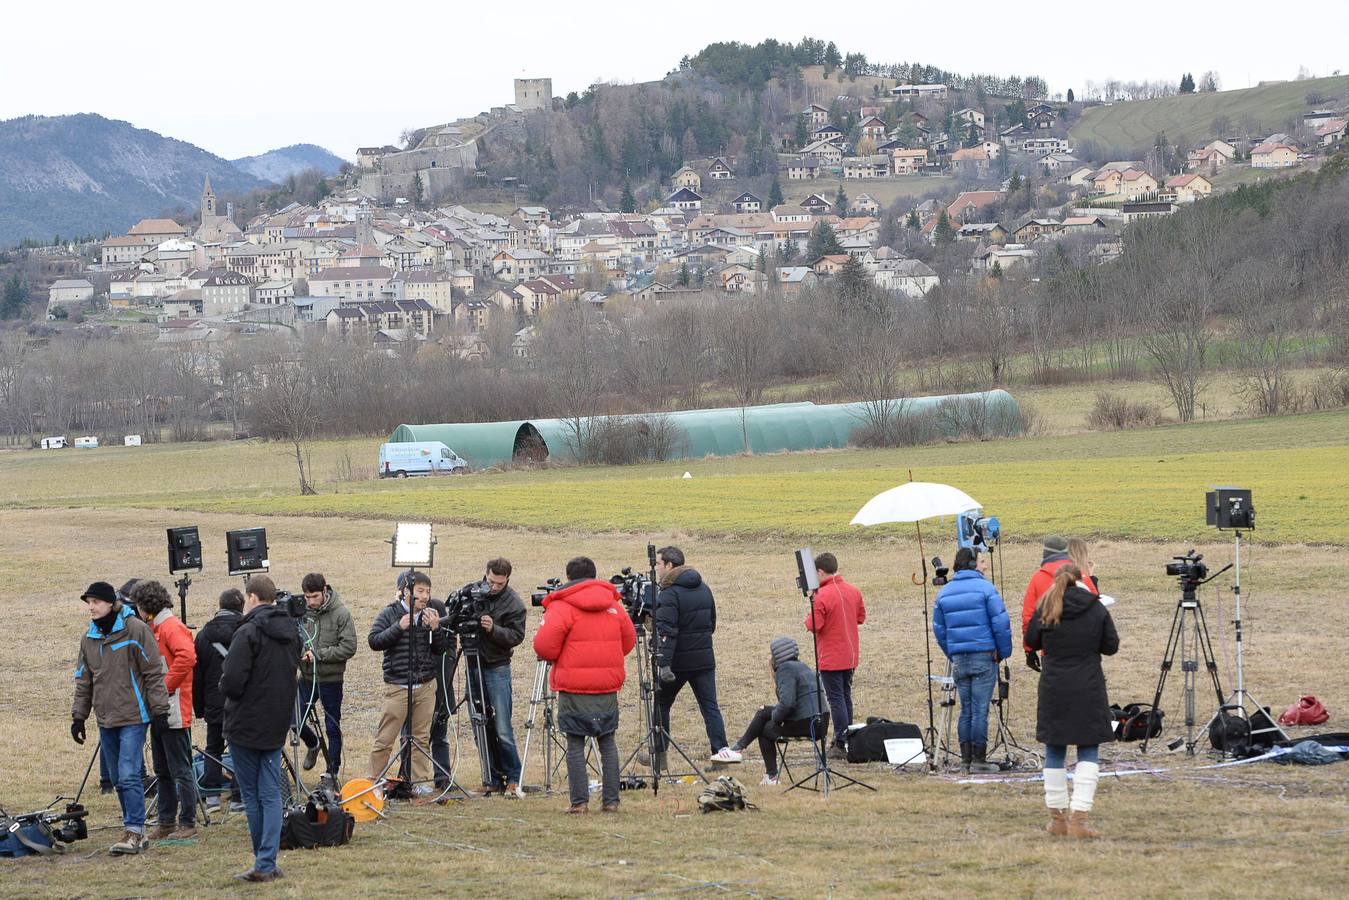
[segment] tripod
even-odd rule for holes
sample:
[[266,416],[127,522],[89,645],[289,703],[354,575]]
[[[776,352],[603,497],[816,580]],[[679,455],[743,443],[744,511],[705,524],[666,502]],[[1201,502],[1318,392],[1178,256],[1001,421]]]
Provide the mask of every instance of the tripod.
[[[1152,708],[1158,710],[1167,678],[1173,664],[1176,653],[1180,652],[1184,686],[1183,691],[1186,734],[1185,743],[1187,755],[1194,756],[1196,742],[1195,693],[1199,672],[1199,658],[1201,654],[1219,706],[1224,705],[1224,696],[1202,607],[1196,595],[1197,587],[1211,579],[1199,580],[1202,573],[1194,571],[1195,562],[1180,578],[1182,596],[1177,606],[1160,669],[1160,674]],[[1151,737],[1145,737],[1140,749],[1146,752]],[[1217,577],[1225,568],[1212,576]]]
[[[657,669],[657,640],[654,631],[648,632],[645,618],[634,623],[639,651],[637,655],[639,692],[644,726],[644,736],[620,769],[620,777],[633,766],[644,747],[650,758],[650,777],[654,795],[658,794],[662,771],[668,779],[695,776],[706,784],[710,783],[704,774],[662,724],[658,704],[654,674]],[[675,774],[665,766],[668,748],[673,748],[693,771]],[[646,775],[629,775],[628,779],[645,780]],[[652,591],[656,582],[653,576]]]
[[[1017,740],[1007,720],[1007,710],[1010,694],[1010,668],[1005,661],[1001,667],[1001,673],[992,702],[997,708],[998,721],[995,739],[988,749],[987,758],[991,759],[1000,748],[1005,753],[1005,762],[998,765],[1005,771],[1017,768],[1027,758],[1035,768],[1039,768],[1041,759],[1040,754],[1021,745]],[[1012,750],[1019,751],[1026,756],[1022,757],[1013,755]]]
[[940,735],[940,742],[930,744],[932,751],[931,765],[935,769],[945,770],[952,766],[952,760],[955,755],[951,748],[951,729],[956,716],[957,700],[955,683],[953,675],[953,664],[948,660],[945,676],[929,676],[929,691],[934,683],[940,686],[942,697],[938,704],[941,709],[939,720],[940,724],[937,729],[932,729],[933,741],[937,740],[936,735]]
[[314,673],[315,680],[311,681],[312,689],[309,698],[303,702],[298,691],[295,700],[295,710],[290,731],[291,765],[291,772],[295,780],[294,796],[301,797],[308,795],[308,789],[303,783],[301,774],[303,767],[299,749],[303,744],[302,733],[306,727],[316,736],[317,748],[324,765],[325,774],[333,772],[335,768],[335,761],[331,758],[326,736],[326,728],[318,713],[318,691],[317,672]]
[[469,709],[471,727],[478,752],[480,766],[481,784],[485,786],[498,784],[497,773],[500,769],[496,745],[495,712],[486,695],[479,651],[479,636],[476,631],[461,633],[460,650],[454,665],[456,669],[459,660],[466,660],[465,670],[465,695],[454,707],[450,713],[455,713],[467,702]]
[[[559,735],[556,724],[556,693],[549,687],[549,676],[552,666],[548,661],[540,659],[537,664],[529,712],[525,727],[526,733],[521,759],[522,779],[528,762],[533,731],[535,727],[539,710],[543,711],[544,743],[544,776],[543,789],[546,794],[553,793],[553,781],[560,766],[566,759],[566,745]],[[587,765],[594,769],[589,760]]]

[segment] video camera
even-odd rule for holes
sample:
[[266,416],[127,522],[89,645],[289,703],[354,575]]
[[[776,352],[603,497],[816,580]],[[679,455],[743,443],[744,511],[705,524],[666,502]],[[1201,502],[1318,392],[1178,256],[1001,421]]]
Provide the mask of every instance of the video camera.
[[15,830],[34,823],[41,822],[49,829],[54,839],[62,843],[69,843],[79,840],[87,839],[88,833],[86,818],[89,812],[81,803],[72,801],[67,804],[63,813],[48,809],[9,817],[10,827]]
[[541,607],[545,599],[548,595],[562,587],[563,580],[559,578],[551,578],[546,580],[545,584],[537,587],[535,592],[531,592],[531,605],[535,607]]
[[983,515],[981,509],[958,514],[956,521],[958,546],[972,549],[982,552],[989,552],[999,543],[1001,530],[999,518]]
[[609,582],[618,588],[622,603],[634,624],[643,622],[653,614],[655,605],[656,595],[654,585],[649,576],[634,572],[631,567],[624,567],[620,573],[611,577]]
[[292,618],[300,619],[306,614],[307,606],[303,593],[294,593],[279,587],[276,594],[275,603],[278,607],[285,609]]
[[445,627],[455,633],[463,635],[476,634],[480,627],[480,621],[483,615],[487,614],[490,602],[490,586],[483,580],[466,586],[448,597],[445,602],[447,611]]
[[949,581],[949,567],[943,564],[939,557],[934,556],[931,561],[934,570],[934,574],[931,581],[932,585],[940,587],[946,585]]
[[1165,571],[1168,576],[1177,577],[1183,585],[1196,585],[1204,581],[1208,575],[1208,566],[1202,562],[1203,554],[1197,554],[1192,550],[1186,554],[1172,557],[1174,561],[1166,564]]

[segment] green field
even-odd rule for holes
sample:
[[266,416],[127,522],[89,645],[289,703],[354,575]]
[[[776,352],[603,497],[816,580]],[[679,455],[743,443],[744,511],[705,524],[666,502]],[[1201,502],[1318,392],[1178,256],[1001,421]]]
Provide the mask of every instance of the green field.
[[1165,132],[1172,141],[1183,138],[1195,144],[1218,136],[1211,133],[1214,119],[1225,115],[1236,129],[1248,118],[1260,123],[1257,132],[1269,132],[1282,129],[1290,117],[1298,116],[1310,108],[1304,98],[1313,91],[1331,98],[1341,98],[1349,89],[1349,75],[1270,84],[1246,89],[1194,94],[1142,101],[1123,102],[1089,108],[1069,132],[1074,142],[1091,141],[1102,147],[1129,151],[1150,145],[1159,133]]
[[1233,483],[1253,488],[1261,499],[1263,539],[1349,544],[1349,520],[1319,513],[1349,505],[1349,413],[1338,412],[1265,420],[1238,420],[1113,433],[1092,433],[891,450],[856,450],[683,461],[628,467],[563,468],[439,479],[336,481],[333,476],[344,453],[358,470],[369,470],[378,440],[319,444],[314,460],[321,493],[306,498],[297,495],[293,464],[277,446],[251,442],[9,454],[0,465],[0,505],[13,508],[114,507],[359,518],[419,517],[447,523],[553,531],[640,532],[669,531],[748,538],[854,535],[850,517],[871,496],[906,479],[911,470],[915,479],[956,484],[1003,517],[1010,534],[1023,537],[1058,531],[1127,539],[1196,539],[1205,533],[1199,496],[1206,486]]

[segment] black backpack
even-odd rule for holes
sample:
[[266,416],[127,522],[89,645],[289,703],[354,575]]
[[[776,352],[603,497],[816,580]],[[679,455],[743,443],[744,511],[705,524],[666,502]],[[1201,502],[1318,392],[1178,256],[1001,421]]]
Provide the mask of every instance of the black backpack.
[[1111,707],[1111,713],[1116,723],[1116,733],[1118,741],[1127,742],[1145,740],[1161,735],[1164,712],[1159,709],[1155,709],[1149,704],[1132,703],[1122,707],[1115,703]]
[[867,726],[849,732],[846,743],[848,763],[883,762],[888,760],[885,745],[886,740],[899,738],[914,739],[922,739],[922,732],[917,725],[892,721],[878,717],[872,717],[867,720]]
[[343,845],[349,842],[353,834],[355,821],[353,816],[342,807],[339,799],[323,788],[313,791],[305,804],[293,806],[285,815],[280,843],[281,849],[308,849]]

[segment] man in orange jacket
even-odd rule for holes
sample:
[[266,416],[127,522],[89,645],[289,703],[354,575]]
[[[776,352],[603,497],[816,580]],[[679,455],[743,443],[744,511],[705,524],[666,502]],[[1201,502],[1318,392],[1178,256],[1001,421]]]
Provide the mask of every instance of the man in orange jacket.
[[1023,598],[1022,623],[1023,643],[1028,667],[1036,671],[1041,671],[1039,655],[1024,643],[1024,636],[1039,600],[1049,589],[1059,568],[1071,561],[1067,551],[1067,541],[1063,536],[1051,535],[1044,540],[1042,551],[1042,562],[1040,567],[1031,577]]
[[188,839],[196,836],[195,818],[198,798],[191,751],[192,693],[196,654],[194,640],[187,626],[173,614],[171,598],[166,588],[158,581],[147,580],[136,583],[129,597],[151,625],[165,667],[164,682],[170,700],[167,727],[151,723],[151,740],[153,766],[157,781],[158,825],[146,836],[151,840]]
[[818,665],[835,729],[834,743],[828,754],[833,758],[846,759],[845,739],[853,718],[852,684],[854,673],[860,661],[859,625],[865,623],[866,613],[861,592],[837,574],[838,563],[834,553],[821,553],[815,558],[820,586],[812,598],[812,611],[805,616],[805,628],[816,635]]

